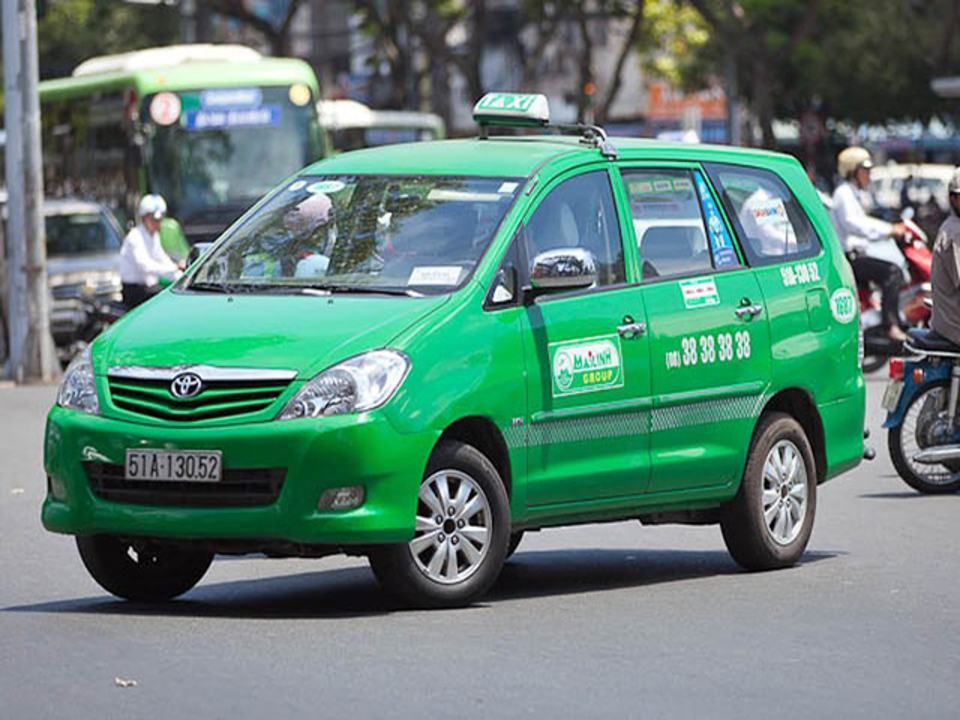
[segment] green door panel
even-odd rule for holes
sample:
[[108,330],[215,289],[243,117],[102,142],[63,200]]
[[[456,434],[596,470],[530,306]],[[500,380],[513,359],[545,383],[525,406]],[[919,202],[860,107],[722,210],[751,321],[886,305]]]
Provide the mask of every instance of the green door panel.
[[526,309],[524,333],[529,403],[527,504],[535,506],[635,495],[645,491],[649,469],[648,445],[651,395],[648,340],[644,335],[620,338],[617,327],[627,322],[645,322],[644,304],[638,288],[629,287],[562,297],[546,298]]
[[644,304],[649,310],[649,335],[654,403],[650,437],[652,474],[648,492],[658,493],[729,484],[738,479],[771,370],[769,318],[760,288],[752,270],[744,269],[680,280],[667,280],[643,286]]

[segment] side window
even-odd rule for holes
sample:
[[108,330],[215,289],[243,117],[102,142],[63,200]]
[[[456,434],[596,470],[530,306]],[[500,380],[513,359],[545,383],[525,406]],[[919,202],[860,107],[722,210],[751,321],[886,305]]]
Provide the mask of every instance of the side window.
[[570,178],[553,189],[541,203],[528,221],[525,230],[528,272],[536,255],[548,250],[577,247],[589,250],[593,255],[597,267],[597,286],[611,285],[625,282],[623,244],[608,174],[604,171],[596,171]]
[[[687,170],[658,169],[623,170],[622,175],[627,193],[642,266],[642,277],[644,281],[658,278],[688,276],[712,271],[715,266],[719,268],[740,265],[730,237],[702,180]],[[704,211],[711,218],[709,228],[704,221]],[[695,186],[695,178],[701,187],[702,198]]]
[[728,214],[732,219],[743,242],[743,248],[751,265],[763,265],[816,255],[820,248],[819,240],[809,220],[784,182],[771,171],[730,165],[712,164],[707,166],[708,173],[719,191]]

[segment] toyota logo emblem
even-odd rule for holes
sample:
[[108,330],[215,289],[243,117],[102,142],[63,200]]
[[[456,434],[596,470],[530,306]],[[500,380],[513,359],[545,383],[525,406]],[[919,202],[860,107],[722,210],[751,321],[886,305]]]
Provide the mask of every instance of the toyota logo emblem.
[[201,379],[197,374],[190,372],[178,374],[172,381],[170,387],[170,392],[175,398],[182,399],[186,399],[194,397],[201,391],[203,384]]

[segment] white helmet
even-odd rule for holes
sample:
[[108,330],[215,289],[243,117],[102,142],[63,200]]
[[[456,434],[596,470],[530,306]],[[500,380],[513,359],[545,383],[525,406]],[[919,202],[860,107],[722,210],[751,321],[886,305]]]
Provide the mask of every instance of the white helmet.
[[863,167],[868,169],[873,167],[873,165],[870,153],[865,148],[858,146],[852,146],[845,149],[839,153],[837,161],[838,172],[842,178],[848,178],[856,172],[859,168]]
[[960,194],[960,167],[956,167],[948,183],[948,193],[952,195],[955,194]]
[[139,217],[150,216],[158,220],[162,219],[165,215],[167,210],[167,206],[163,197],[157,194],[147,194],[141,198],[138,208],[138,213]]

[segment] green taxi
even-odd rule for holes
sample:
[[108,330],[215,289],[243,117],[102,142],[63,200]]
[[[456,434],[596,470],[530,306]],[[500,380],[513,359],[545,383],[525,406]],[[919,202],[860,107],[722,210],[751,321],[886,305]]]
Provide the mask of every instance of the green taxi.
[[[551,126],[544,96],[490,94],[475,107],[479,138],[363,149],[318,162],[283,183],[238,220],[178,283],[120,320],[69,367],[47,422],[44,463],[49,485],[41,520],[50,531],[75,535],[80,557],[95,580],[112,594],[155,602],[185,593],[201,579],[216,553],[314,557],[343,553],[367,556],[381,585],[408,603],[423,606],[462,606],[488,590],[525,531],[570,524],[637,519],[644,523],[718,524],[733,559],[750,571],[790,566],[802,556],[813,526],[818,484],[858,465],[863,455],[864,399],[853,276],[815,191],[796,159],[768,152],[607,137],[597,126]],[[546,134],[503,136],[500,125],[545,126]]]

